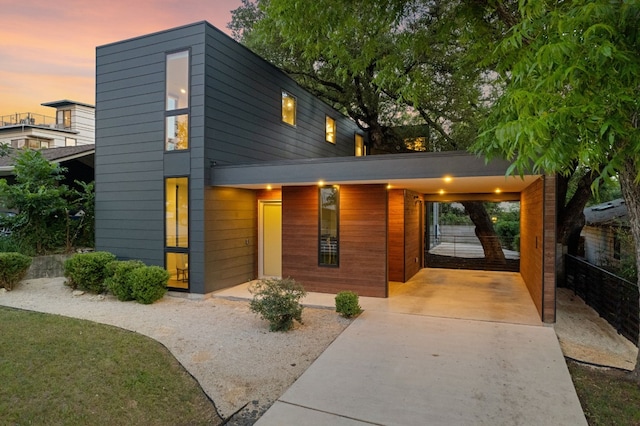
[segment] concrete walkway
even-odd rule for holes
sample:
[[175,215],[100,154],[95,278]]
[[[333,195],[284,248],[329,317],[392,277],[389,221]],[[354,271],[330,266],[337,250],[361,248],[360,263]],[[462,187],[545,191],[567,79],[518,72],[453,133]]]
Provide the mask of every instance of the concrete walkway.
[[[258,421],[257,425],[363,425],[587,425],[553,327],[542,324],[518,274],[466,271],[424,270],[407,284],[393,283],[390,287],[391,298],[386,299],[360,298],[365,312],[348,327]],[[333,296],[314,293],[308,296],[304,303],[334,307]],[[222,297],[246,297],[246,287],[241,286],[216,294]]]

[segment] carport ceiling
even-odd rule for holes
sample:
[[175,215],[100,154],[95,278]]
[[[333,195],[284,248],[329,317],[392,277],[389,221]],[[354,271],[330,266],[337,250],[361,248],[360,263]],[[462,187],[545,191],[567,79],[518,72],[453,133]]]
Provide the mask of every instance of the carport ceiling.
[[439,152],[433,153],[398,154],[363,157],[345,157],[306,159],[248,164],[224,165],[211,164],[211,185],[252,189],[275,188],[286,186],[316,185],[322,182],[326,184],[383,184],[398,188],[408,189],[423,194],[460,194],[518,193],[538,179],[540,175],[526,175],[522,177],[504,176],[510,165],[507,161],[494,161],[487,163],[482,159],[464,152]]

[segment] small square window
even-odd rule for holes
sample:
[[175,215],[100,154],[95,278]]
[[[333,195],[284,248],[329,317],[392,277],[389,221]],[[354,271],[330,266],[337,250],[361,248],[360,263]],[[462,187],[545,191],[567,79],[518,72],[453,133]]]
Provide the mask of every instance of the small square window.
[[326,116],[326,127],[325,131],[326,135],[326,141],[335,144],[336,142],[336,123],[334,119],[328,116]]
[[290,94],[282,90],[282,121],[290,125],[295,126],[296,124],[296,98]]

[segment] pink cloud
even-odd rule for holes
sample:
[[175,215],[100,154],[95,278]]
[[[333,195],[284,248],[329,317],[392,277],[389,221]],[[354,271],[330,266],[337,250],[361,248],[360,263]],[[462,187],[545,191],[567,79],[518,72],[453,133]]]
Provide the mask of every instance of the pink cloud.
[[240,6],[242,0],[112,0],[108,2],[94,2],[83,0],[22,0],[11,7],[3,7],[0,16],[0,115],[24,111],[49,114],[49,108],[41,107],[40,103],[64,98],[90,103],[94,103],[95,59],[95,47],[133,37],[194,22],[206,20],[227,33],[226,25],[231,19],[230,11]]

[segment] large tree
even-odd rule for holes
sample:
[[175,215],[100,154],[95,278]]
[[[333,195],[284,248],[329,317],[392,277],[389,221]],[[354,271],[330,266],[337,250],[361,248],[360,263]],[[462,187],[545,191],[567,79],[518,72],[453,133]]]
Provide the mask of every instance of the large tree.
[[[232,12],[233,19],[229,26],[235,38],[285,71],[312,93],[353,118],[360,127],[368,131],[371,147],[374,153],[405,152],[416,148],[415,139],[405,133],[409,129],[418,129],[422,145],[417,149],[433,151],[466,149],[476,136],[479,122],[489,104],[486,88],[488,72],[470,59],[469,49],[477,47],[463,16],[457,16],[455,4],[449,1],[417,0],[358,0],[354,1],[322,0],[301,4],[295,0],[243,0],[243,5]],[[487,257],[504,261],[504,256],[490,221],[478,219],[487,216],[482,203],[469,201],[465,206],[474,220]]]
[[[618,175],[628,209],[631,231],[636,243],[636,263],[640,266],[640,134],[639,126],[640,94],[640,1],[594,0],[551,1],[537,0],[520,3],[519,22],[512,27],[508,35],[496,50],[498,70],[504,79],[504,89],[479,140],[474,147],[475,151],[491,157],[504,157],[514,162],[514,172],[537,171],[555,172],[566,175],[573,171],[577,163],[590,170],[595,184],[612,176]],[[636,378],[640,372],[636,366]]]

